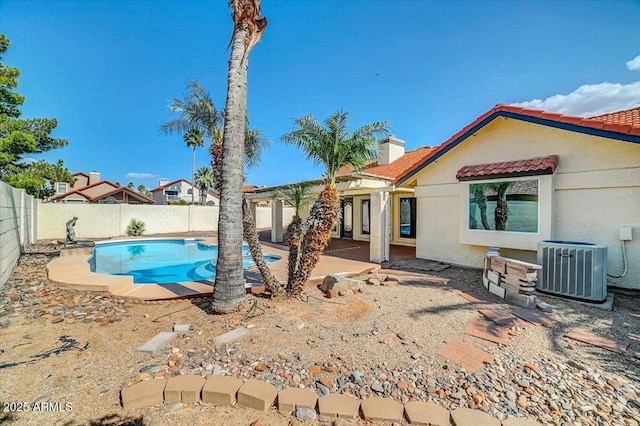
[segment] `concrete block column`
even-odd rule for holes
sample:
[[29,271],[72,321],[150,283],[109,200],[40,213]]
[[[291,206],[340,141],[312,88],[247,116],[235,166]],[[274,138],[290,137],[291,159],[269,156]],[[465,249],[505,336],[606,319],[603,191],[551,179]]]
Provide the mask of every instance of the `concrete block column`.
[[380,192],[372,192],[370,198],[370,207],[371,211],[370,218],[370,262],[379,263],[389,260],[389,244],[390,222],[390,196],[388,192],[378,191]]
[[271,242],[275,243],[279,243],[283,242],[283,213],[284,201],[280,200],[273,200],[272,203],[271,226]]

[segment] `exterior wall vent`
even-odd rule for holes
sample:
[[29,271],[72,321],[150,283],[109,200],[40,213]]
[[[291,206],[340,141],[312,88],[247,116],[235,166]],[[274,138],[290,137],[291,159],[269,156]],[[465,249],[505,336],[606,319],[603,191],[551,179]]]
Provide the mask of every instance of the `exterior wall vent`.
[[537,263],[541,265],[542,269],[539,273],[536,289],[540,292],[567,298],[595,303],[602,303],[606,301],[607,295],[606,267],[607,263],[607,246],[586,243],[562,241],[542,241],[538,243],[537,258]]

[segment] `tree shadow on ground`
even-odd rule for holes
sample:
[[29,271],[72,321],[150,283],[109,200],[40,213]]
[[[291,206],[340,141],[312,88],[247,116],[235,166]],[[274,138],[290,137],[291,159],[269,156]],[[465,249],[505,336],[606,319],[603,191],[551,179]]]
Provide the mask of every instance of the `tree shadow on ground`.
[[88,423],[91,426],[144,426],[145,424],[143,416],[136,417],[124,416],[117,414],[108,414],[96,420],[92,420]]

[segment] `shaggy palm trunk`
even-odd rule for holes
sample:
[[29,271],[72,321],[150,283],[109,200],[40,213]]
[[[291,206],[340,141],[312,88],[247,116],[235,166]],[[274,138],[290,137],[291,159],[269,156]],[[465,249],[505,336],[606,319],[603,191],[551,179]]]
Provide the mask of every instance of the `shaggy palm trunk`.
[[487,208],[486,203],[486,197],[483,193],[478,199],[477,204],[479,208],[480,212],[481,219],[482,225],[484,230],[489,230],[490,228],[488,221],[486,212]]
[[[303,238],[303,224],[300,215],[293,216],[292,222],[288,226],[285,233],[285,241],[289,248],[288,268],[287,291],[290,294],[294,292],[292,286],[294,277],[297,270],[300,254],[300,249]],[[301,289],[294,291],[298,294],[302,291]]]
[[261,274],[264,283],[266,287],[272,294],[276,295],[282,292],[282,289],[278,280],[274,277],[266,263],[263,256],[262,247],[258,237],[255,220],[246,200],[243,198],[242,208],[243,216],[243,228],[244,238],[248,245],[254,262]]
[[214,140],[210,148],[210,152],[212,159],[212,166],[215,184],[215,188],[216,192],[221,193],[222,171],[222,141]]
[[242,201],[243,167],[247,74],[247,64],[245,56],[247,52],[246,39],[248,35],[247,30],[241,27],[234,30],[229,64],[228,83],[222,152],[222,175],[218,229],[218,257],[212,307],[214,313],[229,313],[239,310],[242,306],[245,293],[242,257],[243,224],[242,219]]
[[337,222],[340,212],[340,200],[336,189],[332,187],[326,187],[320,194],[318,198],[311,208],[310,215],[307,221],[307,230],[304,236],[300,250],[300,259],[292,281],[289,285],[293,296],[299,295],[303,288],[305,283],[313,269],[317,264],[323,251],[329,243],[330,239],[331,230]]

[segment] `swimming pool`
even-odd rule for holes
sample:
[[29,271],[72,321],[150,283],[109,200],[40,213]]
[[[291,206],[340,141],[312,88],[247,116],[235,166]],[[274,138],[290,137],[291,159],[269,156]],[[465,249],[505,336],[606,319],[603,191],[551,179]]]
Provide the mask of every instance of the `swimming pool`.
[[[158,239],[154,240],[129,240],[117,242],[96,243],[93,256],[89,260],[91,272],[112,275],[128,275],[133,276],[134,283],[144,284],[149,283],[161,284],[207,280],[215,277],[215,267],[211,261],[218,258],[218,247],[195,239]],[[244,269],[254,264],[247,246],[243,246],[243,263]],[[282,258],[281,256],[265,254],[265,262],[273,262]]]

